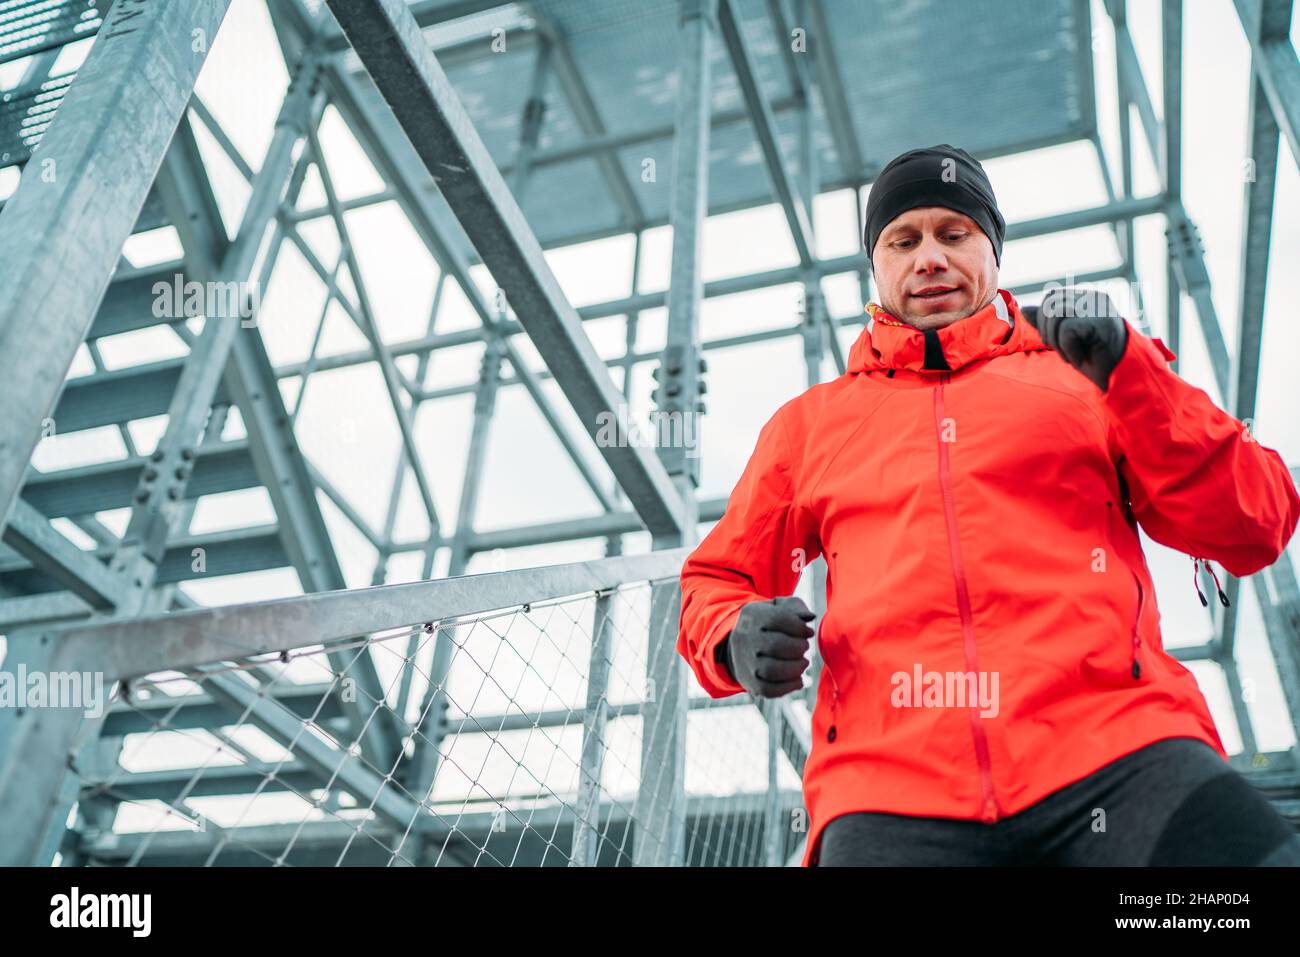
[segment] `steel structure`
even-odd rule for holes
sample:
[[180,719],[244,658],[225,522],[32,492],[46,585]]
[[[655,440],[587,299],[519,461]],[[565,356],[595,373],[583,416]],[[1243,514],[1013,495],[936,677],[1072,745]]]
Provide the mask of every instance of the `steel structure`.
[[[332,863],[791,863],[799,860],[797,775],[809,746],[805,703],[701,699],[674,651],[679,562],[726,500],[698,497],[699,460],[682,449],[599,439],[602,416],[627,400],[637,364],[655,365],[659,412],[703,414],[707,352],[800,336],[809,384],[845,364],[840,330],[856,331],[862,315],[829,316],[820,281],[849,273],[870,296],[866,257],[818,258],[811,198],[832,190],[864,191],[887,159],[919,143],[950,140],[983,159],[1082,140],[1095,150],[1108,202],[1008,226],[1008,240],[1105,224],[1115,235],[1119,264],[1012,288],[1027,295],[1054,281],[1136,280],[1134,219],[1165,217],[1169,286],[1189,296],[1224,406],[1242,420],[1255,416],[1277,163],[1300,158],[1300,65],[1290,39],[1292,0],[1233,0],[1252,63],[1239,313],[1230,339],[1216,312],[1202,248],[1182,196],[1182,5],[1162,0],[1163,98],[1158,118],[1120,0],[1103,4],[1115,39],[1122,174],[1113,184],[1098,128],[1089,0],[911,4],[905,17],[883,0],[527,0],[265,0],[291,78],[265,156],[246,158],[193,90],[229,0],[8,0],[0,5],[0,65],[23,60],[22,76],[0,99],[0,164],[24,171],[0,213],[0,631],[7,635],[6,670],[100,672],[119,689],[112,708],[94,719],[68,708],[0,708],[0,862],[50,863]],[[296,427],[307,380],[321,371],[375,363],[401,436],[383,528],[372,527],[300,449]],[[525,389],[601,509],[590,517],[490,532],[474,527],[496,398],[515,385]],[[586,633],[579,688],[558,710],[506,693],[500,713],[453,700],[472,635],[503,610],[534,627],[532,605],[576,609],[585,593],[593,604],[569,622]],[[348,227],[353,211],[395,201],[440,271],[426,335],[404,342],[383,339]],[[365,350],[323,357],[281,366],[271,363],[249,294],[269,281],[288,241],[367,342]],[[472,774],[481,803],[450,817],[435,798],[465,738],[560,733],[581,728],[571,794],[540,780],[525,820],[510,786],[495,794]],[[621,234],[635,236],[634,278],[647,229],[673,226],[669,286],[575,309],[542,251]],[[1176,657],[1217,662],[1227,680],[1244,749],[1233,760],[1293,818],[1300,818],[1298,753],[1259,753],[1236,659],[1241,582],[1227,576],[1228,608],[1211,605],[1211,640]],[[792,266],[705,283],[701,277],[701,231],[707,216],[777,203],[798,257]],[[760,749],[743,752],[764,779],[727,797],[687,788],[689,717],[712,708],[761,716]],[[310,822],[146,833],[114,826],[123,805],[150,800],[192,818],[195,798],[289,792],[326,815]],[[475,402],[455,524],[440,514],[414,422],[421,406],[469,394]],[[1300,590],[1286,554],[1253,582],[1292,727],[1300,727]],[[797,283],[805,306],[789,326],[702,342],[698,318],[703,299]],[[198,577],[292,567],[305,597],[215,609],[198,609],[177,585]],[[130,734],[205,733],[232,762],[136,771],[121,762]],[[337,110],[384,182],[372,194],[341,199],[318,129],[327,107]],[[466,576],[470,558],[487,550],[585,540],[604,541],[606,560]],[[274,524],[210,534],[189,531],[201,497],[260,486],[275,508]],[[92,465],[40,472],[29,463],[46,435],[117,428],[126,456]],[[235,291],[231,311],[207,310],[201,327],[151,308],[156,283],[175,276]],[[372,587],[348,590],[320,504],[328,500],[378,552]],[[99,340],[156,325],[184,342],[184,357],[108,370]],[[200,127],[250,185],[238,230],[228,237],[198,139]],[[966,65],[961,96],[936,97],[936,75],[889,60],[889,70],[855,68],[913,44],[922,31],[933,55]],[[182,260],[137,269],[121,253],[131,234],[170,225],[184,247]],[[605,784],[616,725],[635,720],[633,796],[620,801]],[[478,382],[438,387],[431,367],[441,349],[483,344]],[[627,621],[640,620],[634,695],[610,703]],[[602,360],[583,323],[617,315],[626,321],[625,354]],[[437,330],[446,282],[456,283],[480,324],[471,330]],[[636,351],[638,315],[667,307],[664,349]],[[429,533],[398,535],[398,503],[413,485]],[[1133,195],[1133,148],[1148,152],[1161,180],[1154,195]],[[421,553],[423,583],[385,586],[393,556]],[[166,415],[157,447],[138,453],[126,424]],[[338,257],[324,262],[303,234],[321,221],[337,230]],[[80,69],[52,75],[63,47],[96,37]],[[300,654],[321,664],[322,681],[290,681],[280,669]],[[1164,337],[1179,352],[1181,295],[1169,295]],[[235,733],[251,727],[281,748],[273,763]],[[652,553],[623,557],[623,535],[648,531]],[[470,276],[482,263],[501,292],[492,302]],[[95,543],[81,548],[51,522],[70,521]],[[306,209],[299,199],[311,174],[326,200]],[[96,371],[68,378],[83,342]],[[482,685],[499,684],[501,666],[474,662]],[[381,666],[395,636],[406,642],[395,670]],[[823,609],[825,571],[812,565],[815,607]],[[130,510],[120,535],[95,515]],[[644,189],[647,168],[665,172],[670,188]],[[645,586],[646,610],[627,616],[636,584]],[[163,691],[167,672],[188,676],[182,692]],[[246,436],[222,439],[232,409]],[[366,824],[354,824],[341,809],[365,806]],[[518,652],[527,642],[505,633],[497,645]],[[300,386],[291,409],[280,388],[289,379]],[[545,363],[530,367],[524,335]]]

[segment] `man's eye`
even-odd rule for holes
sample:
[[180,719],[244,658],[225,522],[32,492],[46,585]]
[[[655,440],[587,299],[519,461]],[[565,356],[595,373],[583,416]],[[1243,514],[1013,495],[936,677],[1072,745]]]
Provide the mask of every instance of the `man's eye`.
[[949,233],[949,239],[960,239],[965,237],[966,233],[962,232],[957,232],[953,233]]
[[908,243],[914,242],[916,240],[908,239],[895,241],[892,245],[901,247],[903,244]]

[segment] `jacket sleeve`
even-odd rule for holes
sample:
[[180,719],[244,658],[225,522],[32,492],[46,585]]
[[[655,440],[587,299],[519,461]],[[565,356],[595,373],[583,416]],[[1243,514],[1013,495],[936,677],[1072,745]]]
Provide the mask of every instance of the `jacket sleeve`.
[[793,594],[803,568],[822,553],[812,517],[792,504],[798,479],[798,462],[794,461],[785,418],[788,402],[762,428],[755,448],[729,498],[723,516],[685,560],[681,573],[681,609],[677,647],[711,697],[718,698],[745,691],[718,658],[726,652],[718,647],[730,633],[745,603]]
[[1158,339],[1145,337],[1129,325],[1128,344],[1100,400],[1109,414],[1119,471],[1128,486],[1135,517],[1152,539],[1197,558],[1213,559],[1238,578],[1272,565],[1286,547],[1300,519],[1300,495],[1279,453],[1260,444],[1243,423],[1217,407],[1204,391],[1189,384],[1167,367],[1174,354]]

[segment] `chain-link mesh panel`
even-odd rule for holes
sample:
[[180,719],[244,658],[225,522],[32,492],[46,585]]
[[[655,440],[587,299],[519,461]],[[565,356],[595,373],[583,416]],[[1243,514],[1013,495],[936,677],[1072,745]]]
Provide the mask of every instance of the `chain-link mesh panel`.
[[[644,749],[644,712],[657,698],[649,654],[675,654],[676,619],[664,620],[668,641],[650,625],[651,592],[665,578],[525,605],[478,616],[420,623],[401,629],[179,672],[162,671],[117,686],[101,739],[78,753],[97,755],[80,771],[81,861],[104,864],[301,865],[631,865],[636,842],[667,839],[644,823],[638,796],[644,775],[668,774],[672,762]],[[784,822],[799,819],[798,773],[779,756],[781,792],[769,791],[769,731],[748,695],[718,700],[689,696],[685,864],[783,864],[800,834]],[[383,683],[383,699],[367,697],[355,666],[369,654]],[[395,750],[382,749],[386,729],[394,730]],[[774,851],[765,842],[779,831]]]

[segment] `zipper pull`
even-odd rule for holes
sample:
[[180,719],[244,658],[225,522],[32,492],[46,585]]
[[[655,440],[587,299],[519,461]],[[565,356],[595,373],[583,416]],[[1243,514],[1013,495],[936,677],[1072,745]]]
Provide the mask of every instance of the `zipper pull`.
[[1193,582],[1202,605],[1208,608],[1208,600],[1200,588],[1198,576],[1198,566],[1200,559],[1193,557]]
[[1224,607],[1229,607],[1230,603],[1225,593],[1222,589],[1216,574],[1212,566],[1208,560],[1203,560],[1204,565],[1210,572],[1215,583],[1219,599],[1221,603]]

